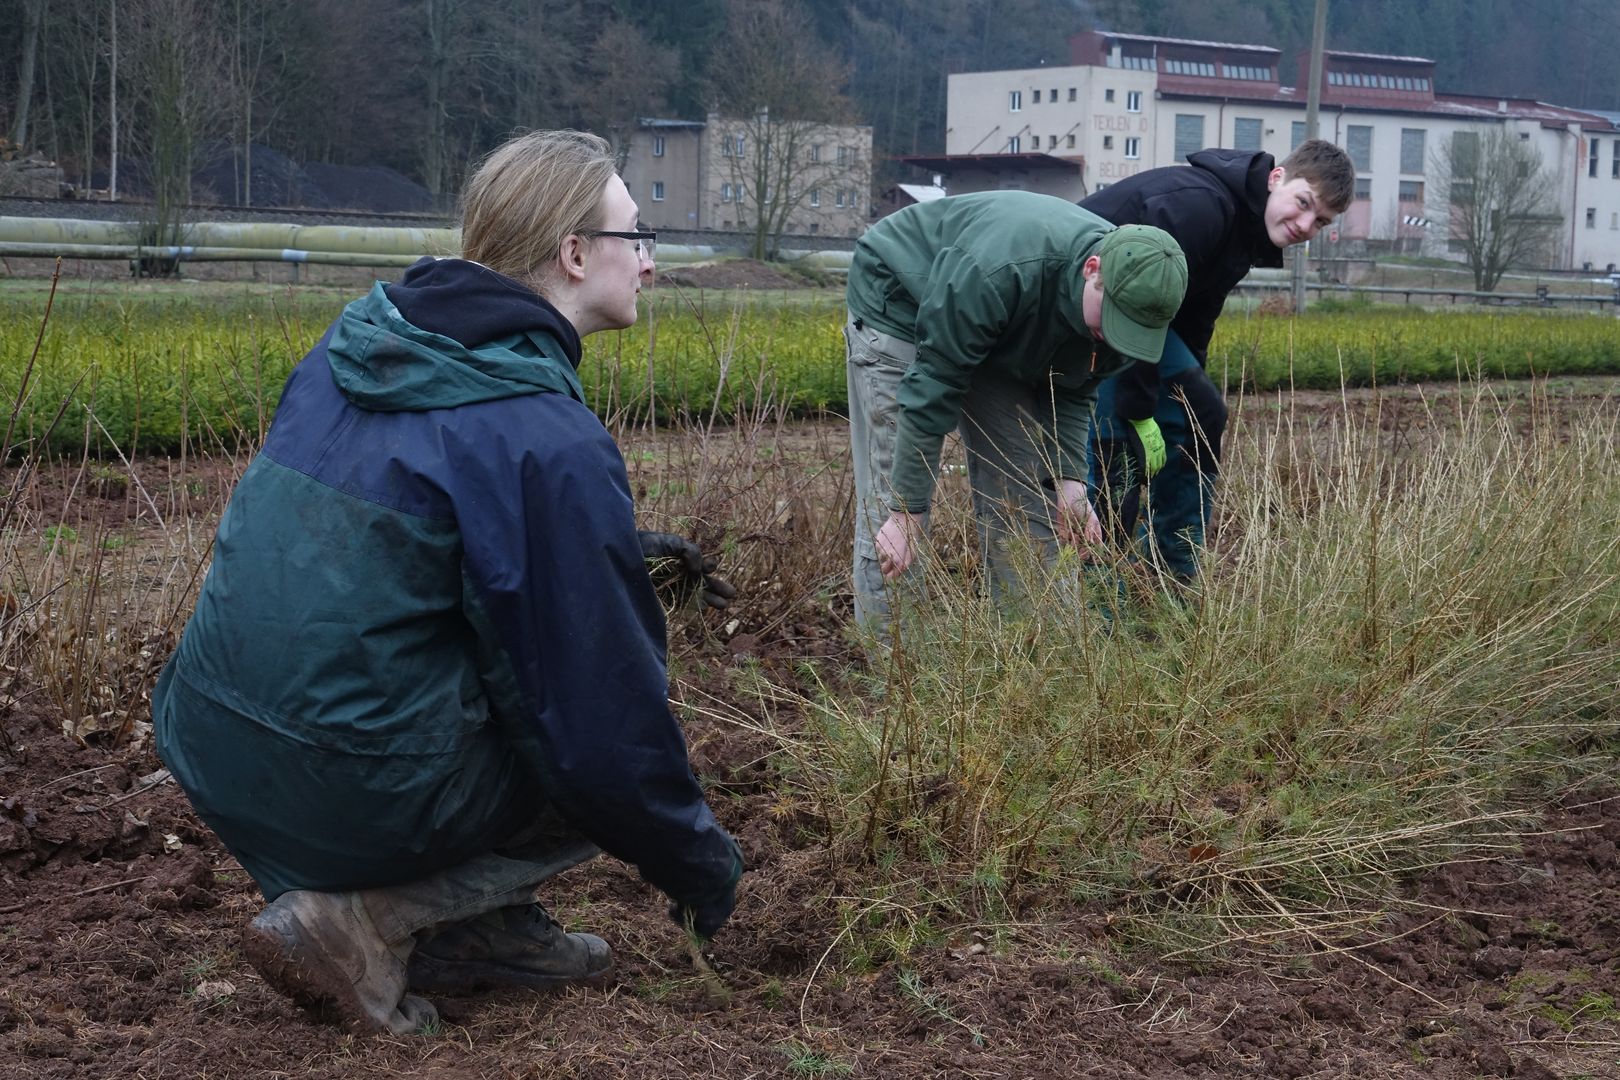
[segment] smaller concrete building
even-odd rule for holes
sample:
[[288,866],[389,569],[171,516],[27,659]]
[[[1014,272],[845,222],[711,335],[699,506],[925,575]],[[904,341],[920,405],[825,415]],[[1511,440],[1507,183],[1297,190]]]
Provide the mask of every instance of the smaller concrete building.
[[652,228],[753,232],[762,211],[773,231],[792,236],[858,236],[868,222],[872,168],[872,131],[871,127],[776,119],[763,110],[751,118],[731,118],[712,113],[703,121],[649,118],[639,120],[627,144],[621,147],[623,180],[640,208],[643,222]]

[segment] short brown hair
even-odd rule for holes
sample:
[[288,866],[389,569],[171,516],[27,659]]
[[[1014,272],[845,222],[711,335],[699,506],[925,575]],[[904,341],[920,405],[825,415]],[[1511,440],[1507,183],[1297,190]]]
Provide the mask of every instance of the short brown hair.
[[539,291],[548,279],[565,237],[601,227],[602,194],[616,167],[610,144],[597,135],[571,130],[541,130],[515,136],[485,157],[468,179],[462,191],[462,256],[520,281]]
[[1335,144],[1322,139],[1310,139],[1301,143],[1280,164],[1285,171],[1286,180],[1300,177],[1307,180],[1319,199],[1334,213],[1341,213],[1350,206],[1354,193],[1355,169],[1347,153]]

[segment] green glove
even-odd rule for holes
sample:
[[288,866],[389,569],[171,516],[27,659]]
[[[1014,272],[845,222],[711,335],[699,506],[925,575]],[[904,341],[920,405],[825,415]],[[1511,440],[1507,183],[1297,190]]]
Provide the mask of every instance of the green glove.
[[1162,469],[1166,460],[1166,447],[1160,427],[1153,418],[1128,421],[1140,440],[1143,453],[1143,463],[1146,475],[1149,479]]

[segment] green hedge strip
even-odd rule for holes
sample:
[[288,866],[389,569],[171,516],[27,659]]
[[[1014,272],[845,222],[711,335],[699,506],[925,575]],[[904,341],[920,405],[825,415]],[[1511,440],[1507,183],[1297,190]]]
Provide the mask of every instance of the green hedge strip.
[[[77,450],[88,436],[100,451],[110,439],[127,451],[173,452],[185,434],[200,444],[256,436],[272,414],[285,376],[342,307],[327,297],[301,302],[281,296],[225,304],[131,303],[107,300],[60,302],[51,317],[18,429],[23,438],[37,437],[83,377],[63,422],[51,439],[56,449]],[[1309,314],[1301,319],[1229,316],[1221,322],[1211,348],[1210,375],[1230,389],[1318,388],[1451,380],[1465,373],[1497,378],[1620,373],[1620,321],[1611,316],[1428,311],[1372,306],[1361,311]],[[833,296],[808,303],[717,306],[701,313],[664,299],[633,329],[589,338],[581,374],[594,408],[665,420],[686,416],[730,418],[766,399],[801,414],[843,410],[846,403],[841,304]],[[14,398],[37,334],[42,304],[0,300],[0,369],[7,403]]]

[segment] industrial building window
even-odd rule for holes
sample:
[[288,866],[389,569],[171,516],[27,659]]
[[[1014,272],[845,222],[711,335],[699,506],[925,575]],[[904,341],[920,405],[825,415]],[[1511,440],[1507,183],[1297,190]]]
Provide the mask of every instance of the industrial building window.
[[1346,130],[1346,140],[1345,149],[1357,171],[1372,171],[1371,155],[1372,127],[1365,125],[1349,125]]
[[1041,103],[1041,89],[1032,89],[1031,94],[1031,100],[1032,104],[1037,104]]
[[1371,179],[1366,177],[1357,177],[1355,181],[1354,190],[1354,198],[1357,200],[1370,200],[1371,194]]
[[1589,177],[1594,178],[1598,177],[1599,173],[1599,160],[1600,140],[1593,138],[1589,140]]
[[1611,174],[1612,178],[1620,179],[1620,139],[1613,140],[1613,156]]
[[1290,153],[1306,140],[1307,123],[1299,121],[1295,121],[1291,123],[1290,140]]
[[845,205],[845,198],[844,189],[836,189],[835,198],[835,206],[842,209]]
[[1128,91],[1126,97],[1126,108],[1127,112],[1138,113],[1142,111],[1142,91]]
[[1423,129],[1402,128],[1401,132],[1400,151],[1400,172],[1408,174],[1421,174],[1425,172],[1425,155],[1426,133]]
[[1052,149],[1056,148],[1058,140],[1058,136],[1054,135],[1048,135],[1048,149]]
[[1167,73],[1185,75],[1212,77],[1216,75],[1215,65],[1210,62],[1184,60],[1166,59],[1165,69]]
[[1139,137],[1126,137],[1124,144],[1124,156],[1128,159],[1140,159],[1140,143],[1141,141]]
[[732,183],[723,183],[721,187],[721,199],[722,203],[728,203],[732,201],[734,189]]
[[663,136],[655,136],[653,142],[653,156],[659,157],[664,156],[665,150],[665,141]]
[[1009,112],[1015,112],[1021,111],[1022,105],[1022,91],[1015,90],[1009,92]]
[[1589,229],[1595,229],[1596,225],[1596,208],[1588,207],[1585,212],[1585,226]]
[[1421,203],[1424,198],[1424,184],[1420,181],[1404,181],[1399,181],[1399,190],[1398,197],[1400,202]]
[[809,193],[808,202],[809,206],[813,208],[819,208],[821,204],[819,188],[812,188]]
[[819,163],[821,160],[821,144],[817,143],[810,146],[809,155],[809,159],[811,163]]
[[1068,90],[1068,101],[1073,102],[1077,101],[1077,88],[1071,86]]
[[1258,151],[1262,149],[1263,121],[1258,118],[1237,117],[1234,121],[1234,129],[1233,148],[1242,151]]
[[1113,103],[1115,100],[1115,90],[1111,88],[1106,88],[1104,94],[1104,100],[1108,103]]
[[1072,149],[1076,147],[1076,137],[1073,133],[1066,135],[1066,147]]
[[1006,153],[1017,153],[1021,152],[1021,142],[1020,137],[1015,135],[1009,138]]
[[1175,133],[1174,160],[1178,162],[1183,161],[1192,153],[1205,147],[1204,136],[1204,116],[1194,114],[1176,114],[1175,119]]
[[1103,149],[1107,150],[1113,148],[1114,139],[1112,135],[1104,135],[1102,141]]

